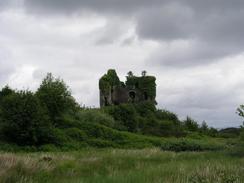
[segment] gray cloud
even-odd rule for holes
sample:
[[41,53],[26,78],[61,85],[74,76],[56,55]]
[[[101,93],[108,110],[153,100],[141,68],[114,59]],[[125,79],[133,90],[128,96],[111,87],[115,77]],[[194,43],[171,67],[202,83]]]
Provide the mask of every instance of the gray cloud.
[[182,5],[178,3],[171,3],[166,5],[164,4],[150,8],[146,8],[145,10],[139,12],[137,16],[137,33],[143,38],[158,40],[169,41],[177,39],[185,39],[190,38],[192,33],[191,29],[192,25],[192,21],[194,20],[194,11],[190,8],[188,6]]
[[[214,64],[203,67],[195,67],[179,70],[166,69],[159,77],[159,85],[158,98],[160,107],[165,107],[173,111],[177,111],[180,117],[184,118],[187,114],[195,118],[200,122],[204,119],[210,124],[217,127],[230,126],[233,124],[236,126],[241,125],[241,121],[243,120],[236,115],[236,109],[244,99],[244,95],[240,94],[244,92],[244,84],[243,79],[244,65],[237,61],[231,63],[227,60],[221,63]],[[239,68],[235,66],[239,64]]]
[[12,62],[11,64],[11,52],[8,50],[2,47],[0,47],[0,86],[2,85],[6,85],[8,80],[11,75],[15,70],[15,66]]
[[8,1],[0,1],[0,11],[6,9],[4,8],[8,7],[9,3]]
[[95,34],[98,35],[95,41],[97,45],[109,44],[113,44],[111,43],[117,42],[122,38],[123,34],[126,34],[131,25],[130,23],[123,20],[124,19],[116,18],[115,20],[107,22],[104,26],[97,30],[91,33],[91,34]]
[[184,41],[178,40],[180,41],[174,41],[169,44],[158,46],[160,47],[153,52],[147,59],[147,63],[149,66],[151,62],[155,62],[156,66],[161,65],[161,66],[177,68],[197,66],[201,65],[212,64],[210,63],[221,61],[221,58],[223,58],[227,56],[232,56],[238,53],[239,50],[240,54],[243,50],[239,47],[235,49],[230,45],[223,45],[223,46],[216,44],[210,44],[205,42],[201,42],[193,40],[182,40]]
[[5,0],[7,1],[4,0],[2,1],[0,1],[0,11],[3,10],[5,10],[9,8],[20,7],[23,3],[24,0]]

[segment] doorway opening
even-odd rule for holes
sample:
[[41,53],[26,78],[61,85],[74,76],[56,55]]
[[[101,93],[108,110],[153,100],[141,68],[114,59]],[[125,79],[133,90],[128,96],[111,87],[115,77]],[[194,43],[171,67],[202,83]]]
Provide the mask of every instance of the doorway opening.
[[130,91],[129,94],[130,99],[132,102],[133,103],[134,102],[136,97],[136,93],[134,91]]

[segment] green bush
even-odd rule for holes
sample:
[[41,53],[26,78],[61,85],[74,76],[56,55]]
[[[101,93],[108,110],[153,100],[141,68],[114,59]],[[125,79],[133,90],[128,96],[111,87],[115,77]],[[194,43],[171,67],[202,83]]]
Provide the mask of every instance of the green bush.
[[150,101],[144,101],[146,102],[134,103],[136,104],[131,104],[135,109],[138,114],[139,115],[143,117],[155,116],[156,108],[154,103]]
[[50,141],[51,125],[49,118],[45,110],[41,105],[37,97],[32,93],[28,91],[19,91],[21,92],[16,92],[9,95],[3,98],[1,105],[1,127],[2,125],[1,131],[4,137],[7,141],[16,143],[20,145],[38,145],[43,144]]
[[50,141],[54,144],[58,146],[61,146],[70,141],[71,139],[65,132],[65,130],[56,128],[55,128],[51,130],[50,131],[51,134],[50,137],[51,140]]
[[89,139],[87,142],[90,146],[100,148],[102,148],[115,147],[113,148],[118,147],[118,144],[117,144],[113,142],[108,140],[98,139]]
[[166,150],[178,152],[185,151],[201,151],[204,149],[198,144],[196,144],[191,142],[191,143],[187,141],[181,141],[177,142],[173,142],[167,143],[163,146],[162,145],[162,150]]
[[155,114],[158,119],[163,120],[168,120],[176,122],[179,122],[179,120],[176,114],[175,114],[171,112],[166,110],[162,110],[158,109]]
[[132,132],[136,132],[137,131],[138,123],[137,118],[137,114],[135,109],[133,105],[131,104],[120,104],[122,105],[115,106],[111,106],[104,108],[105,113],[106,112],[114,118],[120,125],[125,127],[128,131]]
[[243,143],[244,141],[244,129],[242,127],[240,134],[240,139]]
[[228,150],[228,152],[231,156],[244,157],[244,142],[240,142],[236,144],[232,147],[232,148]]
[[162,150],[171,151],[179,152],[184,151],[212,151],[219,150],[225,148],[221,145],[219,145],[212,143],[200,141],[196,141],[188,139],[181,139],[177,140],[172,140],[164,142],[162,146],[161,147]]
[[87,137],[86,133],[83,131],[77,128],[67,128],[69,129],[64,129],[64,133],[71,138],[78,141],[84,141]]
[[115,121],[112,116],[108,115],[109,114],[104,113],[97,109],[91,109],[87,110],[88,109],[79,111],[78,116],[78,120],[81,122],[87,123],[100,124],[108,127],[115,128],[116,128],[117,124],[116,125]]
[[173,121],[169,121],[165,120],[166,121],[162,121],[160,124],[160,125],[159,129],[160,127],[161,136],[168,137],[176,135],[174,134],[176,131],[176,126],[175,126]]
[[40,151],[47,152],[54,152],[60,150],[57,148],[58,147],[53,144],[46,144],[41,146],[37,149]]

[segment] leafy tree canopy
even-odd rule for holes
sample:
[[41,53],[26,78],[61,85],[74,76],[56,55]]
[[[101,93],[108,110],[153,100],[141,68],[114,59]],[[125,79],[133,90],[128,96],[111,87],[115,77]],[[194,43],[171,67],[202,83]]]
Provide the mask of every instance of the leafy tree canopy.
[[64,81],[58,78],[54,78],[51,73],[48,73],[47,75],[42,82],[42,83],[36,93],[37,96],[41,102],[47,109],[49,113],[49,115],[51,119],[54,123],[56,126],[58,122],[58,120],[63,114],[68,112],[70,113],[74,112],[77,108],[78,106],[74,99],[71,95],[71,92],[68,87],[64,82]]

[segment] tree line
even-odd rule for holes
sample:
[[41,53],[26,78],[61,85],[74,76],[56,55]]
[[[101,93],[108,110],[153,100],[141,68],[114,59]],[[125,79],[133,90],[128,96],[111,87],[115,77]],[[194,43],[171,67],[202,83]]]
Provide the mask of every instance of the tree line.
[[[155,104],[148,102],[143,102],[136,104],[125,104],[109,106],[99,109],[92,109],[78,105],[71,93],[69,88],[62,79],[53,77],[50,72],[42,81],[36,92],[25,90],[14,90],[7,86],[1,89],[0,94],[0,141],[16,144],[22,146],[40,146],[44,144],[52,144],[59,145],[65,142],[79,143],[83,141],[86,143],[95,144],[89,140],[103,138],[103,139],[121,142],[122,135],[127,142],[131,137],[127,134],[122,134],[119,132],[129,132],[135,134],[159,137],[185,137],[189,135],[204,135],[214,137],[219,135],[218,129],[210,128],[205,121],[200,126],[196,121],[189,117],[182,121],[173,113],[169,111],[156,108]],[[241,108],[238,113],[243,116]]]

